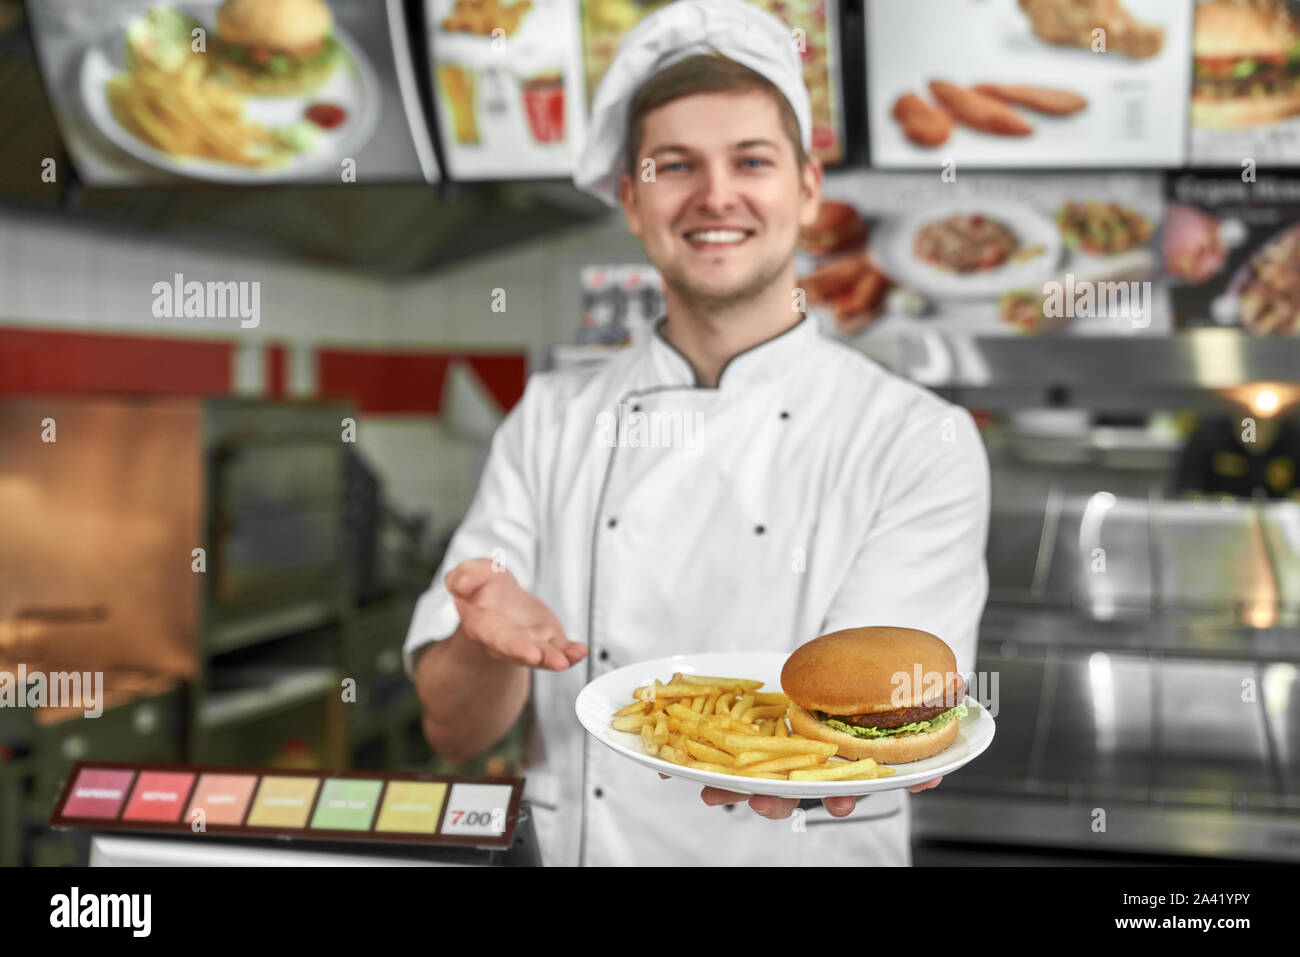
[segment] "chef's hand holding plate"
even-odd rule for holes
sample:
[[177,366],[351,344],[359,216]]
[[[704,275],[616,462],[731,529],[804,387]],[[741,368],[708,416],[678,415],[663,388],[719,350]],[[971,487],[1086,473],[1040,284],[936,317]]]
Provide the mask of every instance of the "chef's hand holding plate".
[[465,635],[480,645],[488,655],[497,660],[508,661],[531,667],[562,671],[582,660],[589,652],[585,645],[568,640],[557,617],[541,600],[524,589],[507,569],[487,557],[464,561],[447,573],[444,580],[454,602]]
[[[705,787],[700,794],[706,805],[732,804],[747,801],[756,814],[772,819],[784,819],[789,817],[800,802],[798,798],[785,798],[767,795],[748,795],[712,787]],[[823,798],[823,803],[828,813],[834,817],[845,817],[852,813],[856,805],[856,798],[849,796]],[[907,788],[909,792],[916,793],[936,786],[942,781],[941,777]]]

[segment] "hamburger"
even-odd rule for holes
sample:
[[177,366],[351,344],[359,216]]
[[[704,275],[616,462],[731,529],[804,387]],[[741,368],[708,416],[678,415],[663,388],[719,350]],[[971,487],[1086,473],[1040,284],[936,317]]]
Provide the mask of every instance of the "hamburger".
[[1300,27],[1281,0],[1207,0],[1196,7],[1193,45],[1194,69],[1191,108],[1191,125],[1204,128],[1247,128],[1274,122],[1300,113]]
[[785,663],[781,676],[782,688],[791,701],[787,713],[792,732],[836,744],[838,755],[853,760],[871,758],[885,765],[917,761],[940,753],[955,742],[961,718],[965,716],[965,683],[957,671],[955,655],[946,643],[925,631],[894,627],[865,627],[836,631],[800,646]]
[[333,17],[330,8],[321,0],[226,0],[217,12],[214,64],[219,75],[241,92],[270,96],[295,95],[315,91],[327,81],[342,58],[341,48],[333,36]]

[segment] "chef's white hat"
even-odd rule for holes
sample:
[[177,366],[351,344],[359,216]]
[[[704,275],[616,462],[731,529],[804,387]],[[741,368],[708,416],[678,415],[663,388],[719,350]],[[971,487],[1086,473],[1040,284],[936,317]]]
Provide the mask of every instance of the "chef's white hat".
[[592,104],[592,113],[574,175],[575,185],[617,206],[619,181],[626,164],[624,153],[629,102],[642,84],[663,69],[687,57],[715,51],[759,73],[774,84],[788,99],[800,126],[804,151],[811,150],[811,106],[803,79],[802,62],[789,28],[776,17],[743,0],[676,0],[647,17],[624,37],[614,60],[599,85]]

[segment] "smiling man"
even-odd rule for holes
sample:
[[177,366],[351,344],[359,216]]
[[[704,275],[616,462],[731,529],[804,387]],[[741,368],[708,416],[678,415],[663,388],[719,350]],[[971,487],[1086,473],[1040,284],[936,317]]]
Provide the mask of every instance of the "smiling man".
[[[630,106],[627,174],[621,181],[621,196],[631,231],[642,239],[647,253],[677,298],[689,300],[707,312],[735,308],[777,290],[785,299],[782,319],[792,320],[785,275],[792,267],[793,242],[802,223],[815,215],[820,191],[820,168],[806,157],[798,137],[783,129],[783,114],[777,96],[766,95],[751,70],[715,53],[690,58],[669,67],[643,88]],[[644,168],[654,188],[640,189],[639,159],[648,160]],[[756,130],[783,130],[775,138],[750,135]]]
[[820,201],[821,166],[806,155],[793,111],[778,90],[751,69],[715,53],[693,56],[669,66],[638,90],[627,109],[626,169],[619,185],[630,231],[642,240],[647,257],[663,276],[668,305],[665,337],[695,364],[702,385],[713,386],[726,359],[789,328],[802,317],[792,309],[795,243],[801,226],[812,221]]
[[[491,748],[529,706],[535,730],[528,754],[527,789],[547,864],[910,864],[909,812],[905,790],[811,803],[793,818],[796,802],[665,781],[586,737],[573,711],[583,685],[618,667],[678,653],[792,650],[816,636],[850,626],[892,625],[924,629],[948,641],[964,674],[974,668],[976,628],[988,588],[983,559],[988,515],[988,467],[971,416],[823,336],[814,318],[798,311],[793,261],[800,226],[813,222],[819,203],[823,169],[808,156],[811,116],[793,39],[781,23],[742,0],[677,0],[629,33],[595,97],[590,130],[574,181],[612,204],[618,202],[665,284],[666,310],[649,340],[622,353],[601,369],[537,374],[496,433],[478,492],[410,626],[405,657],[423,703],[425,734],[436,751],[455,761]],[[596,441],[597,422],[622,403],[637,411],[696,416],[695,448],[627,447]]]

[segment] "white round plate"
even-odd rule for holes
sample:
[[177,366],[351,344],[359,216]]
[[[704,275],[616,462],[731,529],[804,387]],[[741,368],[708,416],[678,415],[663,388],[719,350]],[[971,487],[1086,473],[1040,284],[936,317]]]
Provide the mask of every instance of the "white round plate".
[[99,44],[88,48],[82,61],[79,80],[80,94],[88,117],[105,137],[134,157],[166,171],[202,180],[232,183],[263,183],[293,181],[337,165],[344,156],[354,156],[369,140],[377,127],[381,105],[378,82],[372,67],[356,43],[341,28],[335,27],[334,36],[345,56],[325,85],[308,94],[279,97],[246,96],[245,119],[270,127],[285,126],[302,120],[307,105],[320,102],[341,106],[346,112],[346,120],[333,130],[319,130],[318,142],[311,151],[293,155],[284,166],[262,168],[246,167],[214,160],[175,157],[141,140],[115,119],[106,94],[106,82],[126,70],[125,28]]
[[[1040,287],[1052,277],[1062,254],[1063,242],[1052,219],[1033,207],[1016,201],[984,199],[948,202],[927,207],[898,218],[887,217],[872,231],[870,245],[872,254],[891,278],[933,299],[991,298],[1011,289]],[[914,251],[915,236],[925,226],[953,215],[977,213],[1003,223],[1015,233],[1022,247],[1042,246],[1042,251],[1030,260],[963,274],[946,271],[916,258]]]
[[876,780],[815,782],[757,779],[687,768],[644,753],[639,735],[616,731],[610,726],[615,712],[632,702],[635,688],[659,680],[666,683],[674,672],[762,680],[766,691],[781,691],[780,674],[788,655],[777,652],[743,652],[737,653],[687,654],[651,660],[619,669],[589,682],[578,695],[575,707],[579,721],[596,740],[629,759],[667,775],[746,794],[761,794],[800,798],[855,796],[913,786],[953,772],[971,761],[987,748],[994,737],[994,720],[974,698],[966,697],[967,716],[961,720],[957,740],[941,753],[925,760],[895,765],[896,773]]

